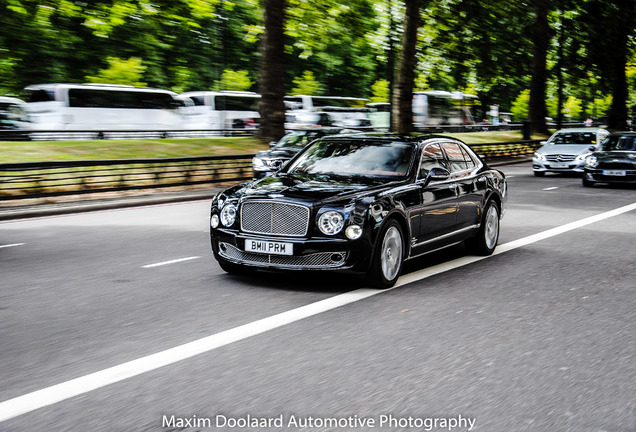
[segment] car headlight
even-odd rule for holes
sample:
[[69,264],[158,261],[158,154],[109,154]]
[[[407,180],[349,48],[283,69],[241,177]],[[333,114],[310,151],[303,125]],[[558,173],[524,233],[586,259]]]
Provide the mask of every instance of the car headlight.
[[591,155],[591,153],[584,153],[586,154],[582,154],[576,157],[575,160],[580,162],[586,160],[587,157]]
[[320,216],[318,222],[318,226],[321,232],[327,235],[334,235],[341,231],[344,226],[344,216],[340,212],[334,211],[327,211]]
[[345,233],[345,234],[349,239],[353,240],[357,239],[361,237],[363,230],[361,229],[363,228],[358,225],[351,225],[346,228]]
[[259,157],[254,157],[252,160],[253,165],[253,169],[259,171],[268,169],[267,168],[267,166],[265,162]]
[[533,158],[534,158],[541,161],[546,161],[546,156],[540,153],[536,153],[536,151],[533,156]]
[[598,166],[598,160],[596,156],[590,155],[585,160],[585,165],[589,167],[594,168],[597,166]]
[[210,223],[211,228],[215,229],[219,226],[220,220],[219,216],[218,214],[214,214],[211,216]]
[[234,224],[237,214],[237,209],[236,205],[232,204],[227,204],[222,210],[220,214],[220,219],[222,226],[229,227]]

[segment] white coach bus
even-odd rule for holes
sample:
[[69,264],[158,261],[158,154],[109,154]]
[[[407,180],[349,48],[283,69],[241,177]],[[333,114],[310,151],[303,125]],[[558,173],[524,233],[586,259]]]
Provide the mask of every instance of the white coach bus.
[[104,130],[108,131],[153,130],[179,130],[184,128],[182,111],[186,102],[178,98],[176,93],[167,90],[143,88],[121,85],[99,84],[42,84],[29,86],[24,89],[30,121],[30,129],[51,131],[66,130]]
[[369,115],[372,111],[367,105],[370,101],[369,99],[352,97],[331,96],[289,95],[284,98],[288,115],[292,115],[296,117],[296,122],[301,126],[315,124],[319,124],[321,118],[321,114],[327,114],[332,118],[334,126],[347,127],[360,127],[371,126]]
[[187,129],[216,130],[247,129],[257,129],[260,119],[258,107],[262,95],[253,92],[241,91],[191,91],[178,94],[180,98],[188,99],[192,103],[185,109]]

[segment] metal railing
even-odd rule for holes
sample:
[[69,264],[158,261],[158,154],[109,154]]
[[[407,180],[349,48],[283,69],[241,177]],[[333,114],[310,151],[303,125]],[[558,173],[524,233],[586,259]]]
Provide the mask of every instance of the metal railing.
[[0,201],[7,200],[117,191],[203,184],[211,184],[223,182],[236,182],[251,179],[253,175],[251,159],[254,155],[233,155],[225,156],[144,159],[120,160],[100,160],[18,163],[0,164]]
[[[253,178],[252,161],[253,154],[224,156],[110,160],[95,160],[18,163],[0,164],[0,201],[42,197],[155,188],[244,181]],[[471,144],[471,148],[487,161],[518,158],[531,155],[540,145],[540,140],[530,140],[499,143]]]

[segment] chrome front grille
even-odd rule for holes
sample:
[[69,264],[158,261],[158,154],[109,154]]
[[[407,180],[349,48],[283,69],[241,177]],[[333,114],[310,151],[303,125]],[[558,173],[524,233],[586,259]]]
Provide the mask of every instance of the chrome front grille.
[[554,154],[552,155],[548,155],[547,154],[546,159],[551,162],[570,162],[575,160],[576,156],[577,155],[559,154]]
[[310,212],[309,208],[301,205],[291,204],[272,201],[249,201],[242,204],[240,213],[241,223],[241,230],[245,232],[267,235],[280,235],[296,237],[301,237],[306,235],[308,231],[309,217]]
[[232,245],[227,243],[221,242],[219,245],[219,255],[234,262],[257,265],[272,265],[281,268],[301,268],[322,269],[342,267],[344,265],[347,256],[346,252],[321,252],[298,256],[290,256],[261,254],[243,251]]

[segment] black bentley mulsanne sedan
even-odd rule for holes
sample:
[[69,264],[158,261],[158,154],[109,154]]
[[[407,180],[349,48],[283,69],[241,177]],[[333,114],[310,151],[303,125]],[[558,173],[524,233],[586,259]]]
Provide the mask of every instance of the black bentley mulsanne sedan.
[[464,241],[471,254],[490,255],[498,242],[500,222],[507,198],[507,183],[502,172],[490,168],[464,143],[448,137],[362,134],[345,136],[332,135],[320,139],[309,145],[273,176],[240,184],[220,192],[213,198],[210,221],[212,250],[222,269],[229,273],[244,274],[258,269],[346,271],[364,276],[368,284],[377,288],[393,287],[399,277],[405,260]]

